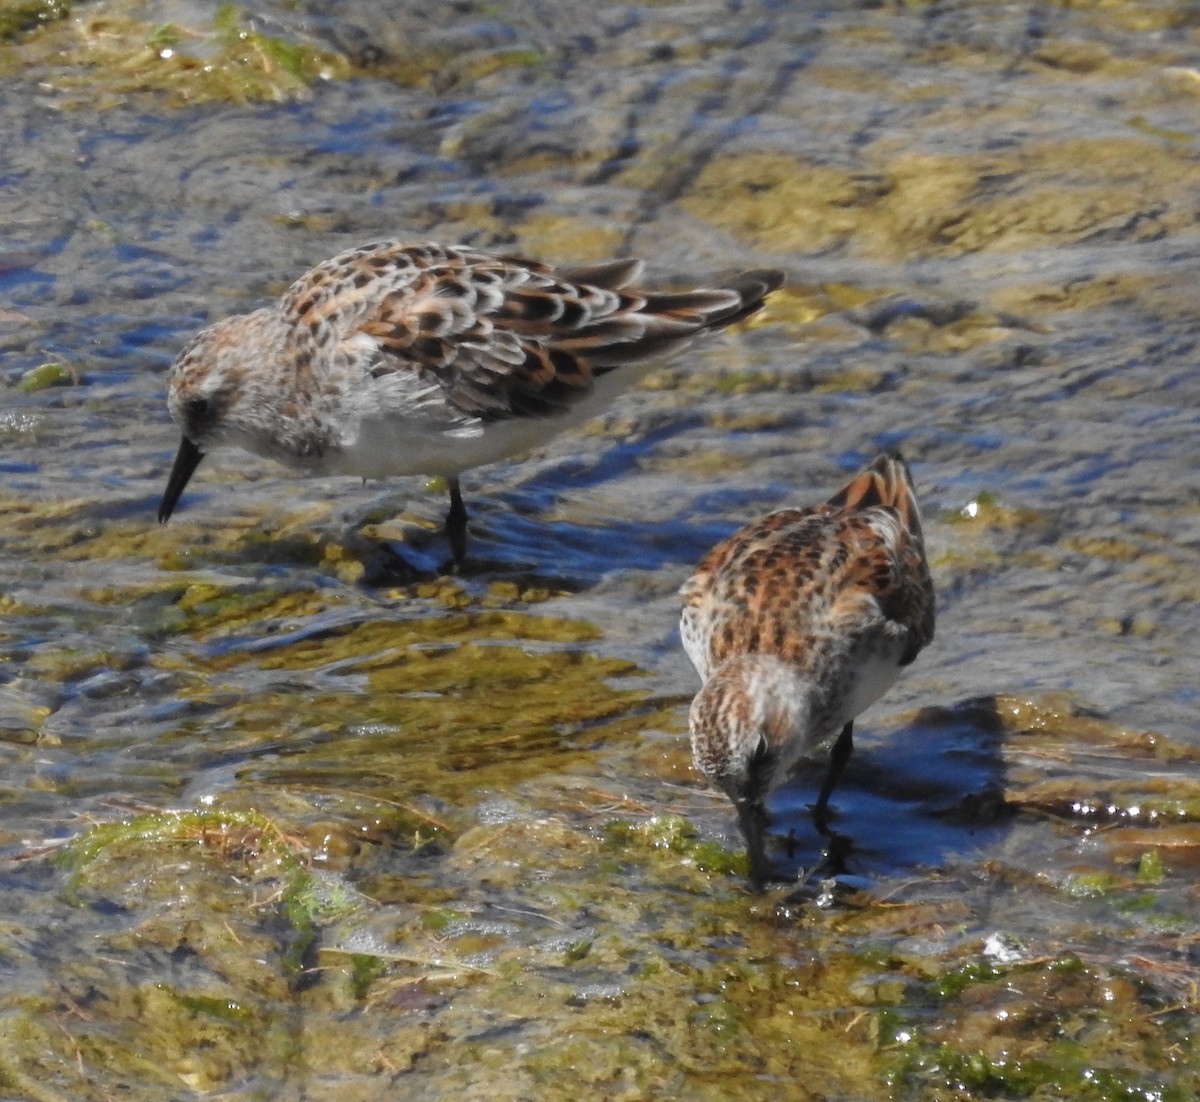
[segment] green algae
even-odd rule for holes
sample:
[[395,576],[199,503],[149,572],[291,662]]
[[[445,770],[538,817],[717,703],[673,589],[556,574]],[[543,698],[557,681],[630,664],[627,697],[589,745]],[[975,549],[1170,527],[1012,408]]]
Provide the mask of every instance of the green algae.
[[[542,210],[533,210],[520,222],[518,232],[522,250],[529,255],[559,257],[576,261],[601,260],[618,254],[622,246],[624,228],[589,218]],[[496,218],[490,209],[486,217]]]
[[1011,971],[1009,967],[990,961],[971,961],[948,970],[932,979],[926,987],[926,992],[932,997],[943,1000],[959,996],[965,989],[976,984],[993,982]]
[[1143,853],[1139,859],[1136,874],[1138,882],[1156,884],[1162,881],[1166,871],[1161,852],[1155,848]]
[[[102,984],[107,992],[103,1004],[74,1024],[70,1042],[82,1066],[105,1067],[159,1088],[182,1083],[200,1091],[241,1076],[255,1062],[257,1045],[283,1025],[278,1010],[306,973],[317,926],[343,910],[331,910],[325,894],[314,890],[308,851],[260,813],[213,808],[183,811],[148,812],[84,829],[61,850],[57,859],[70,873],[65,890],[76,906],[114,905],[136,917],[135,925],[104,936],[105,956],[64,980],[76,1000],[86,999],[89,985]],[[146,982],[109,973],[113,966],[147,951],[165,951],[197,962],[185,972],[191,980]],[[124,1034],[125,1022],[139,1022],[136,1033]]]
[[[428,756],[456,775],[477,767],[487,773],[510,757],[569,754],[572,744],[600,737],[598,724],[617,723],[644,699],[637,691],[609,689],[604,680],[633,672],[629,663],[594,656],[578,650],[530,645],[556,641],[553,621],[543,635],[532,620],[525,626],[527,633],[510,636],[515,645],[503,645],[504,631],[520,630],[519,617],[499,613],[494,623],[487,614],[457,622],[465,638],[455,640],[455,616],[413,627],[386,622],[362,625],[322,641],[305,640],[262,655],[258,662],[263,670],[297,671],[317,668],[342,660],[341,676],[365,675],[361,687],[349,683],[344,691],[307,694],[305,716],[293,715],[286,694],[268,692],[228,708],[228,720],[246,731],[303,732],[326,735],[322,755],[336,747],[353,763],[364,752]],[[218,670],[245,659],[231,652],[201,661]],[[372,738],[365,744],[354,730],[371,730]]]
[[726,410],[714,412],[706,417],[706,424],[719,431],[727,433],[749,433],[774,430],[787,426],[793,419],[793,415],[767,411],[754,413]]
[[1094,1066],[1091,1060],[1014,1059],[1004,1056],[992,1057],[976,1052],[961,1053],[947,1044],[932,1051],[915,1056],[895,1075],[895,1083],[905,1083],[907,1097],[945,1099],[991,1097],[1036,1099],[1068,1097],[1096,1102],[1123,1102],[1150,1098],[1164,1102],[1181,1102],[1194,1096],[1187,1087],[1176,1088],[1169,1079]]
[[717,392],[727,394],[742,394],[762,392],[773,392],[777,389],[780,378],[778,374],[760,370],[756,371],[743,370],[739,371],[722,373],[717,380],[714,388]]
[[327,611],[338,603],[337,598],[308,588],[262,589],[252,586],[237,586],[208,582],[193,582],[176,591],[173,609],[178,614],[172,627],[175,632],[211,639],[250,628],[260,632],[272,621],[316,615]]
[[59,386],[74,385],[78,383],[78,374],[65,365],[57,362],[47,362],[29,370],[21,377],[16,386],[17,392],[29,394],[53,387]]
[[[967,1097],[982,1084],[1048,1099],[1051,1086],[1077,1086],[1088,1098],[1088,1082],[1113,1090],[1155,1086],[1155,1006],[1142,1000],[1138,986],[1071,956],[1009,967],[959,956],[914,958],[890,953],[880,939],[879,918],[919,936],[943,927],[946,907],[861,909],[781,921],[771,904],[721,889],[728,874],[703,874],[685,860],[696,834],[684,818],[663,814],[643,820],[614,820],[596,837],[563,821],[519,819],[475,828],[459,837],[446,868],[456,903],[414,908],[401,898],[387,908],[357,903],[331,913],[305,906],[316,918],[304,984],[286,983],[274,1006],[263,1001],[260,979],[227,977],[221,989],[168,984],[122,997],[95,1022],[67,1022],[72,1041],[90,1063],[101,1058],[145,1083],[180,1080],[214,1090],[249,1072],[270,1080],[285,1076],[301,1047],[306,1065],[338,1077],[342,1097],[367,1099],[382,1068],[406,1069],[405,1086],[439,1097],[487,1081],[491,1098],[567,1098],[562,1070],[572,1068],[571,1091],[632,1096],[777,1098],[780,1080],[845,1097],[875,1097],[889,1086],[911,1098]],[[473,927],[472,914],[492,914],[491,899],[567,931],[566,938],[523,940]],[[137,851],[156,825],[148,821],[114,839],[118,852],[88,843],[76,851],[84,867],[108,860],[138,883]],[[350,944],[365,919],[393,927],[387,942],[369,950]],[[192,917],[174,919],[207,960],[220,951]],[[285,1028],[291,1005],[314,1025],[301,1039]],[[248,949],[262,940],[261,920],[233,927]],[[218,872],[242,845],[237,839],[212,845]],[[198,824],[167,824],[166,836],[196,837]],[[1195,1064],[1174,1056],[1171,1074],[1185,1083]],[[962,1023],[961,1036],[929,1017],[929,1008]],[[287,959],[278,930],[271,933],[277,971]],[[142,917],[140,941],[166,934]],[[22,1047],[16,1056],[25,1071],[40,1066]],[[619,865],[594,859],[613,848],[624,858]],[[225,817],[256,832],[263,821]],[[103,1053],[96,1046],[98,1024],[109,1034]],[[156,1014],[152,1031],[137,1026],[146,1012]],[[223,905],[216,914],[227,923],[237,916]],[[584,914],[588,932],[570,932]],[[155,896],[137,902],[143,914]],[[234,1026],[251,1033],[239,1042]]]
[[774,250],[803,252],[829,250],[852,239],[860,220],[854,211],[868,202],[874,185],[841,168],[802,163],[780,154],[759,153],[750,155],[714,158],[696,179],[680,204],[690,213],[732,231],[745,240],[770,244]]
[[5,0],[0,6],[0,40],[10,40],[44,24],[65,19],[70,13],[72,5],[66,0]]
[[694,826],[679,815],[659,814],[637,822],[615,819],[604,825],[604,843],[606,851],[627,858],[640,852],[660,855],[657,859],[668,861],[674,865],[685,864],[692,865],[701,872],[720,876],[745,877],[748,873],[747,858],[742,850],[731,850],[712,841],[700,838]]
[[155,95],[175,104],[214,102],[284,101],[304,96],[314,82],[347,77],[352,68],[341,54],[311,42],[267,34],[255,28],[246,10],[228,2],[216,6],[208,26],[150,23],[141,18],[141,6],[122,0],[87,4],[74,19],[43,27],[0,60],[6,68],[35,69],[44,86],[59,91],[66,101],[100,108],[119,105],[134,96]]
[[[14,552],[66,562],[137,560],[151,560],[159,571],[187,575],[218,567],[255,566],[267,562],[321,570],[346,583],[355,584],[365,579],[370,564],[382,555],[380,543],[357,531],[328,531],[328,503],[262,517],[242,514],[220,516],[207,523],[183,521],[166,526],[146,522],[151,518],[108,518],[96,515],[94,504],[84,497],[41,502],[14,494],[0,494],[0,514],[4,521],[4,538]],[[179,588],[181,580],[156,577],[142,585],[97,587],[90,590],[98,603],[119,603],[124,593],[153,600],[153,591]],[[445,579],[432,584],[436,592],[447,593]]]
[[[871,393],[891,386],[892,376],[888,369],[869,365],[859,365],[837,370],[817,369],[801,364],[781,371],[755,367],[733,370],[702,371],[696,370],[658,384],[673,391],[688,393],[718,393],[730,395],[796,393]],[[647,389],[654,389],[655,381],[648,381]]]
[[[558,949],[453,933],[465,909],[427,911],[410,921],[393,945],[370,953],[320,945],[318,986],[289,988],[325,1024],[306,1041],[307,1059],[354,1082],[361,1072],[338,1055],[365,1043],[369,1051],[420,1054],[432,1089],[447,1089],[459,1074],[486,1075],[497,1097],[518,1097],[543,1087],[541,1097],[554,1097],[553,1071],[582,1059],[593,1089],[650,1090],[657,1084],[692,1097],[716,1097],[716,1084],[734,1084],[749,1054],[771,1052],[769,1076],[820,1077],[852,1092],[871,1082],[875,1047],[866,1031],[844,1034],[854,1017],[845,987],[860,967],[850,958],[825,960],[815,976],[811,965],[779,958],[781,931],[772,923],[746,923],[735,897],[705,901],[707,879],[660,858],[683,855],[693,834],[684,821],[665,815],[661,820],[612,834],[636,846],[669,891],[688,890],[694,909],[660,912],[648,941],[631,915],[657,905],[618,888],[605,868],[589,873],[574,852],[588,838],[561,826],[517,821],[459,839],[457,873],[514,867],[502,883],[522,890],[525,909],[570,915],[572,910],[592,911],[603,933],[577,936]],[[283,1019],[238,986],[220,993],[162,984],[152,991],[141,989],[127,1005],[129,1014],[155,1011],[159,1029],[138,1032],[139,1048],[189,1084],[211,1089],[246,1071],[246,1055],[226,1026],[252,1021],[255,1036],[277,1034]],[[160,828],[186,843],[197,833],[197,823],[139,821],[109,837],[125,850],[105,854],[101,835],[75,852],[85,868],[107,857],[124,862]],[[503,1007],[503,1019],[524,1024],[521,1050],[457,1041]],[[121,1010],[103,1016],[110,1036],[103,1058],[144,1080],[152,1073],[126,1053]],[[565,1007],[573,1022],[570,1042],[557,1038],[544,1007]],[[408,1005],[440,1007],[433,1032],[396,1008]],[[74,1041],[89,1061],[100,1057],[90,1026],[75,1024]],[[258,1074],[282,1074],[275,1043],[259,1049]],[[549,869],[577,869],[564,912],[564,886],[544,874]],[[837,1060],[811,1057],[837,1035],[842,1037]],[[591,982],[608,991],[600,976],[624,976],[610,994],[588,994]],[[192,1059],[184,1059],[174,1031],[193,1036]],[[343,997],[366,1010],[366,1018],[340,1014]],[[491,961],[485,966],[464,956],[490,944]],[[200,938],[191,919],[192,945],[209,955],[215,947]],[[619,1054],[611,1046],[614,1035],[632,1038]],[[472,876],[470,894],[489,882]],[[260,820],[241,820],[239,826],[260,827]],[[571,981],[563,967],[582,972]],[[455,997],[469,988],[470,1003]],[[770,1097],[752,1089],[746,1097]]]
[[498,72],[512,68],[533,68],[545,63],[548,57],[542,50],[526,45],[471,51],[455,58],[448,71],[444,71],[438,75],[452,87],[461,84],[470,84]]
[[237,1022],[247,1022],[252,1020],[252,1011],[235,1000],[178,991],[165,984],[158,984],[159,988],[165,992],[179,1004],[181,1008],[193,1014],[210,1016],[224,1021]]
[[[888,1050],[895,1060],[886,1077],[894,1092],[911,1099],[965,1099],[983,1096],[1038,1099],[1083,1098],[1100,1102],[1133,1098],[1190,1099],[1199,1081],[1188,1030],[1163,1021],[1160,1008],[1140,984],[1117,971],[1091,965],[1071,956],[975,974],[972,984],[958,988],[937,982],[913,994],[905,1007],[888,1015]],[[931,997],[942,1011],[932,1025],[925,1011]]]
[[1075,873],[1068,876],[1062,881],[1062,890],[1069,895],[1082,898],[1109,897],[1117,887],[1126,882],[1124,878],[1112,873],[1097,871]]
[[944,510],[939,518],[943,523],[983,528],[1007,529],[1037,527],[1048,528],[1050,521],[1049,515],[1026,506],[1017,506],[1005,504],[989,491],[983,490],[978,493],[966,504],[953,509]]
[[[239,798],[269,809],[282,799],[321,800],[336,822],[331,837],[350,839],[364,815],[379,816],[387,806],[391,827],[416,847],[446,828],[440,817],[415,809],[413,798],[460,801],[487,787],[510,788],[521,779],[583,763],[601,747],[634,738],[659,712],[636,687],[612,688],[611,682],[639,672],[630,662],[595,655],[584,647],[597,637],[592,624],[507,609],[485,609],[420,616],[384,617],[334,625],[320,632],[269,643],[271,625],[312,615],[327,599],[307,590],[261,591],[197,583],[185,589],[176,626],[206,643],[201,653],[156,656],[156,666],[178,670],[185,678],[180,695],[203,707],[200,719],[182,721],[176,739],[203,738],[247,752],[260,743],[289,747],[286,758],[249,769]],[[221,681],[225,672],[251,669],[276,678],[318,674],[324,688],[310,688],[298,710],[294,690],[267,685],[252,695],[230,694]],[[331,830],[329,815],[322,815],[305,829],[313,833]]]
[[10,42],[0,60],[2,70],[35,73],[43,87],[57,92],[63,105],[104,109],[151,96],[171,106],[220,102],[289,101],[306,98],[317,83],[363,76],[419,87],[437,86],[440,91],[478,84],[505,70],[542,67],[551,55],[532,44],[518,44],[462,51],[447,46],[410,43],[392,57],[358,66],[347,55],[311,37],[298,20],[278,34],[260,30],[254,12],[236,3],[218,3],[204,22],[200,8],[188,9],[194,21],[184,23],[147,21],[144,7],[133,0],[94,0],[66,19],[71,7],[62,0],[10,0],[0,10],[0,40]]
[[[21,1053],[45,1042],[44,1030],[39,1030],[28,1020],[15,1023],[9,1018],[0,1023],[0,1086],[9,1087],[18,1092],[21,1099],[31,1102],[66,1102],[65,1096],[48,1086],[43,1077],[30,1075],[23,1069]],[[43,1051],[49,1051],[48,1045]]]
[[486,83],[489,77],[507,70],[536,68],[545,64],[550,56],[542,49],[529,43],[480,48],[463,51],[441,44],[426,45],[412,42],[404,49],[369,66],[365,71],[368,75],[386,78],[402,85],[424,88],[432,87],[443,93],[480,83]]
[[[1131,212],[1147,212],[1140,234],[1184,231],[1191,214],[1178,199],[1181,178],[1200,183],[1200,175],[1185,153],[1157,137],[1081,138],[1049,144],[1028,144],[1011,152],[947,155],[882,149],[872,158],[873,168],[857,171],[767,152],[715,157],[707,163],[680,202],[690,213],[734,234],[755,247],[803,252],[834,250],[892,258],[1025,248],[1039,242],[1070,242],[1128,221]],[[965,337],[969,345],[989,333]],[[995,180],[1016,181],[1002,188]]]
[[149,812],[113,822],[96,824],[77,835],[61,851],[56,861],[70,871],[73,883],[78,887],[95,874],[97,863],[125,860],[130,850],[166,847],[193,850],[236,861],[270,865],[275,872],[293,874],[303,867],[303,860],[274,823],[263,816],[252,812],[198,809],[183,811]]

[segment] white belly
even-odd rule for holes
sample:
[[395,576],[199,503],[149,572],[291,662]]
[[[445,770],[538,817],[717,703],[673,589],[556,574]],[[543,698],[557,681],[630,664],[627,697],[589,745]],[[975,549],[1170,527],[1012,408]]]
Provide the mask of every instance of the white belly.
[[825,734],[826,739],[831,738],[841,731],[843,727],[880,698],[895,684],[899,674],[899,647],[881,647],[877,644],[871,647],[862,649],[848,668],[845,693],[840,701],[835,703],[830,712]]
[[349,475],[370,479],[419,474],[457,476],[460,472],[537,448],[555,435],[603,411],[621,391],[634,384],[657,365],[629,365],[600,376],[589,393],[561,411],[541,416],[516,416],[511,418],[452,425],[432,411],[427,417],[393,410],[366,416],[359,423],[357,432],[341,450],[324,455],[321,467],[323,473]]

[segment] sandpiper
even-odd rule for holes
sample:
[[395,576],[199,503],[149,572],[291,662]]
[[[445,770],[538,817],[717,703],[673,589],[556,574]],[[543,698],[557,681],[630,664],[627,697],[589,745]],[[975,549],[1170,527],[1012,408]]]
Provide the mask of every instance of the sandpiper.
[[758,891],[773,873],[765,852],[766,798],[803,756],[831,747],[829,767],[812,814],[819,831],[827,833],[827,802],[852,751],[853,719],[891,687],[901,668],[911,663],[934,635],[934,595],[924,551],[922,529],[910,472],[900,454],[881,455],[823,505],[779,510],[749,524],[718,544],[703,558],[682,589],[681,634],[684,648],[704,683],[691,706],[689,724],[695,766],[732,799],[747,846],[751,884]]
[[345,251],[305,273],[271,306],[220,321],[199,333],[181,353],[172,370],[167,404],[183,435],[158,513],[159,522],[167,521],[204,453],[217,446],[234,445],[309,473],[375,478],[419,473],[446,477],[451,500],[445,527],[456,563],[465,553],[467,516],[458,481],[462,471],[527,450],[590,415],[702,331],[720,329],[755,312],[784,279],[778,270],[749,271],[708,288],[674,292],[647,291],[636,285],[643,264],[634,258],[569,268],[462,247],[386,241]]

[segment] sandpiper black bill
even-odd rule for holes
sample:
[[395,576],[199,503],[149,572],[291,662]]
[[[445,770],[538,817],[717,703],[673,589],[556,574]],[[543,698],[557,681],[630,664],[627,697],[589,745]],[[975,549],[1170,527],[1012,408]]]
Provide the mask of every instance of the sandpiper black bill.
[[194,443],[185,436],[181,441],[157,515],[159,523],[165,523],[171,516],[182,493],[205,453]]

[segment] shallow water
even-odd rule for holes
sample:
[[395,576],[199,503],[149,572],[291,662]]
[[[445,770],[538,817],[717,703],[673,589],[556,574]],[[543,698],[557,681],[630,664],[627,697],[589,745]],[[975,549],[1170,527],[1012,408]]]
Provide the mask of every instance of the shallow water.
[[[6,973],[0,1083],[31,1096],[33,1081],[72,1097],[377,1097],[381,1088],[438,1096],[547,1097],[563,1067],[588,1068],[595,1097],[756,1097],[780,1079],[824,1097],[967,1097],[981,1086],[947,1052],[984,1059],[993,1091],[1123,1098],[1117,1088],[1193,1096],[1197,770],[1195,622],[1200,560],[1195,304],[1200,23],[1190,3],[720,5],[438,5],[380,20],[372,5],[340,4],[335,18],[269,4],[239,27],[327,52],[334,78],[206,99],[182,78],[158,91],[145,26],[207,27],[203,6],[152,3],[122,65],[97,43],[123,40],[123,8],[96,4],[3,50],[0,291],[0,965]],[[438,560],[397,542],[442,515],[444,492],[412,481],[304,480],[240,453],[207,459],[167,527],[153,517],[177,439],[162,398],[170,360],[199,325],[262,302],[308,266],[348,245],[389,236],[465,241],[569,261],[633,252],[665,283],[778,264],[791,282],[746,329],[701,344],[587,427],[466,477],[474,565],[458,580],[411,576]],[[676,640],[677,587],[708,546],[763,510],[821,499],[877,450],[895,445],[914,465],[939,601],[937,639],[856,730],[856,755],[834,799],[838,829],[853,840],[839,903],[750,901],[741,893],[731,809],[689,770],[684,730],[695,679]],[[987,999],[933,993],[931,975],[986,964],[989,934],[1011,940],[1029,974],[1003,980],[1082,1046],[1068,1058],[1028,1017],[1006,1034]],[[814,864],[814,773],[779,792],[771,807],[797,870]],[[49,860],[64,841],[121,821],[134,825],[61,865]],[[1065,1025],[1077,1002],[1119,1008],[1078,1036]],[[1035,963],[1083,962],[1048,995]],[[220,34],[181,37],[180,52],[218,59]],[[1108,1059],[1125,1077],[1105,1094],[1083,1073]],[[27,387],[28,372],[52,361],[68,385]],[[775,1015],[784,1009],[818,1028],[817,1050]],[[1020,1049],[1023,1081],[995,1055]]]

